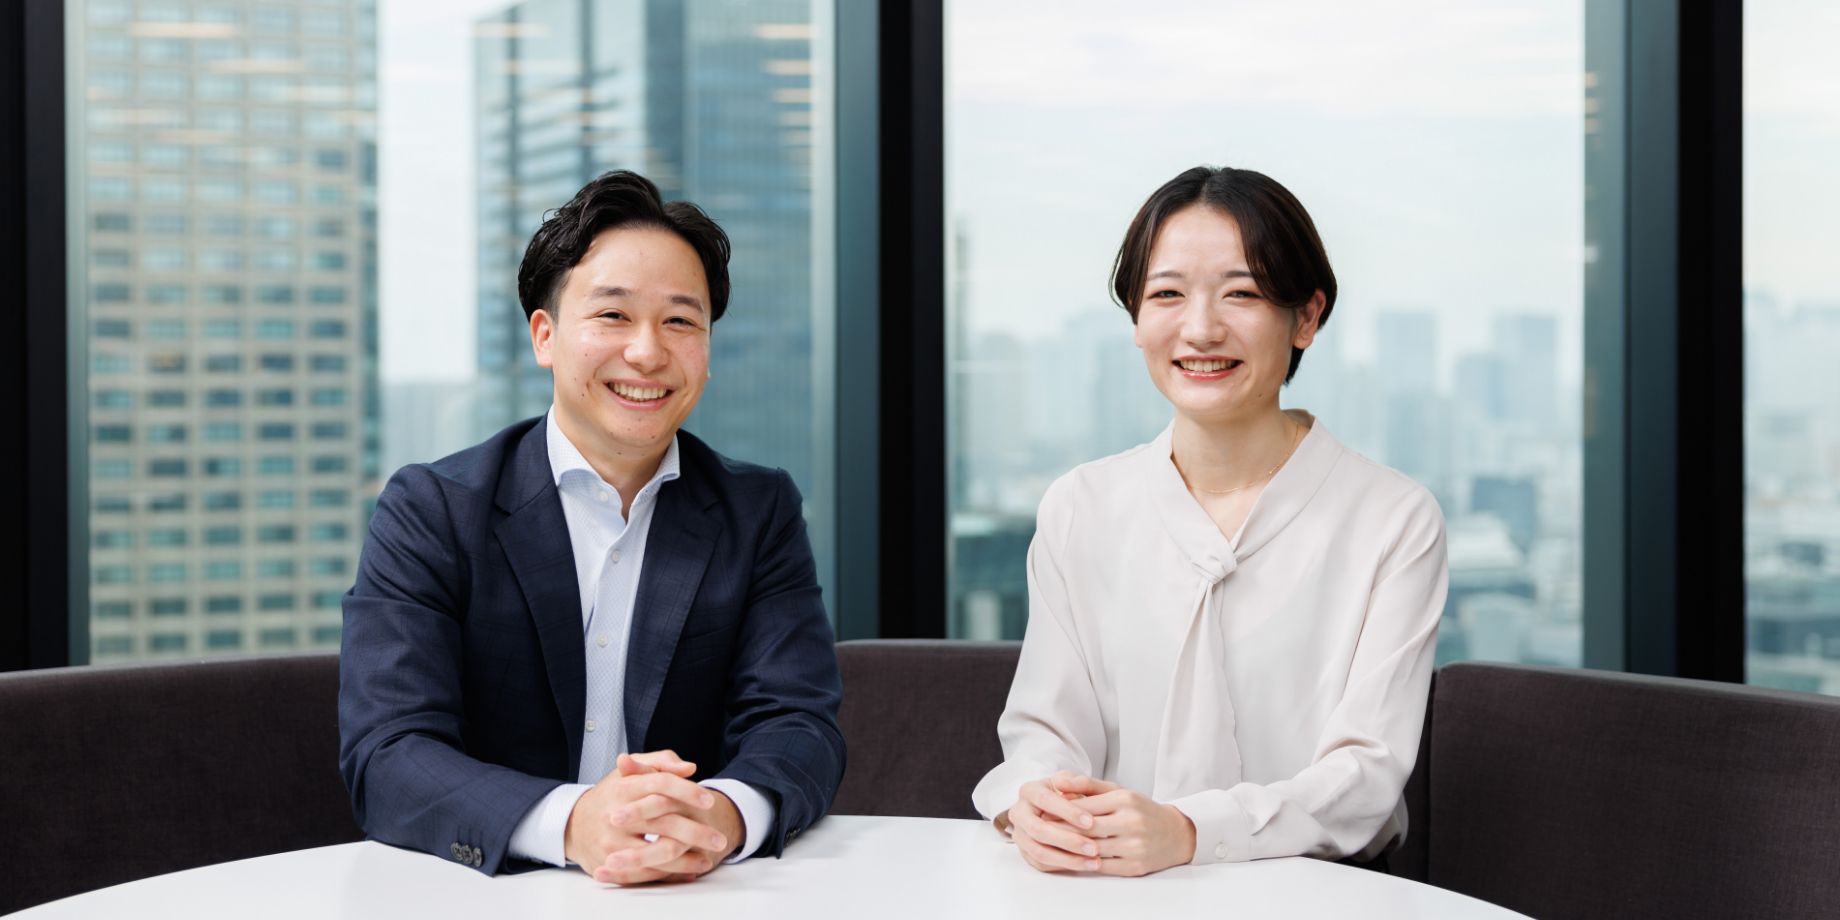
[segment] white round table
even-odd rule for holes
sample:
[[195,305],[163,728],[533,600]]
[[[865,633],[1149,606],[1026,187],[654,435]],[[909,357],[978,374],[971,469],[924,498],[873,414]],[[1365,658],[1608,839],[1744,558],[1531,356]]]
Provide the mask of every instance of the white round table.
[[982,821],[832,816],[800,836],[781,859],[755,859],[724,867],[690,884],[622,888],[600,885],[578,870],[549,869],[490,877],[440,858],[368,841],[248,859],[145,879],[56,901],[12,915],[23,920],[59,918],[406,918],[638,918],[737,920],[856,918],[1038,917],[1127,919],[1189,917],[1384,918],[1515,918],[1520,914],[1452,892],[1371,871],[1302,857],[1172,869],[1142,879],[1046,875],[1029,868],[1001,835]]

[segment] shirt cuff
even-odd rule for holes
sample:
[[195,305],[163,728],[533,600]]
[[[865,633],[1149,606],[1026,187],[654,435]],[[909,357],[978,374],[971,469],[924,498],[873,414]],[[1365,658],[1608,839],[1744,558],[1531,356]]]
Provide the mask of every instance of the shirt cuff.
[[1241,862],[1251,859],[1252,820],[1249,814],[1227,790],[1211,789],[1167,802],[1188,817],[1195,827],[1195,848],[1191,864],[1200,865],[1224,862]]
[[592,787],[585,784],[563,784],[552,790],[526,813],[514,829],[508,844],[508,851],[513,857],[558,866],[569,865],[565,852],[565,847],[568,818],[580,797]]
[[724,863],[736,863],[748,858],[761,846],[776,817],[776,811],[773,805],[763,794],[747,783],[733,779],[717,778],[703,781],[699,785],[713,789],[727,796],[735,806],[743,823],[744,842],[739,850],[726,859]]

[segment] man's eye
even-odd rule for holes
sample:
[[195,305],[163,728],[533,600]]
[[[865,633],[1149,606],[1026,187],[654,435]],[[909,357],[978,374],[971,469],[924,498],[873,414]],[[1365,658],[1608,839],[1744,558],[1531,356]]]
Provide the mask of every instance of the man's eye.
[[607,310],[597,314],[596,318],[607,319],[625,319],[624,314],[618,311]]

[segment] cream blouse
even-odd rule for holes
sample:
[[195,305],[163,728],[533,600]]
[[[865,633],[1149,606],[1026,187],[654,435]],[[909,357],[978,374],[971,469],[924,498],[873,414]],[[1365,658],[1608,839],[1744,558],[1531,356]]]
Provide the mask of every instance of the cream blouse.
[[1433,496],[1417,483],[1342,446],[1317,422],[1257,499],[1235,539],[1228,540],[1188,491],[1171,458],[1171,429],[1147,445],[1079,466],[1052,484],[1043,497],[1028,557],[1030,615],[1017,673],[998,728],[1005,759],[980,781],[972,796],[979,813],[993,819],[1016,802],[1021,785],[1064,769],[1118,783],[1182,810],[1196,825],[1195,863],[1306,855],[1329,858],[1380,853],[1406,830],[1402,791],[1418,750],[1447,578],[1444,521]]

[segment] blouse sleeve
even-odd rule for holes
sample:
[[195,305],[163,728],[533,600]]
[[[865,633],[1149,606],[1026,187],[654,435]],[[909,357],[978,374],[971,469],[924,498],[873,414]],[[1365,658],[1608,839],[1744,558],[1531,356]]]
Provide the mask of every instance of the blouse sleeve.
[[1062,568],[1069,522],[1052,488],[1042,502],[1027,559],[1029,616],[1018,665],[1005,709],[997,725],[1005,760],[980,780],[972,795],[974,807],[985,817],[993,820],[1016,804],[1022,784],[1065,770],[1092,776],[1106,757],[1104,728],[1087,661],[1073,625],[1068,604],[1070,593]]
[[1375,838],[1398,805],[1416,757],[1433,666],[1436,634],[1447,590],[1446,546],[1442,518],[1433,499],[1421,491],[1405,511],[1406,521],[1376,578],[1344,691],[1317,742],[1312,763],[1290,779],[1267,784],[1241,783],[1227,789],[1206,790],[1170,802],[1193,821],[1196,831],[1195,864],[1302,855],[1339,859],[1359,852]]

